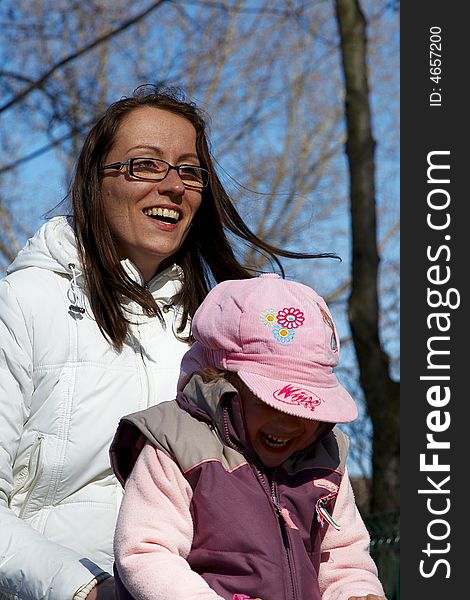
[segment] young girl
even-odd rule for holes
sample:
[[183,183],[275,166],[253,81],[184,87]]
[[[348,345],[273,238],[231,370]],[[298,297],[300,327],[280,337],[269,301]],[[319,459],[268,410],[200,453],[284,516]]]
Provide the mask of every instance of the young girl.
[[126,485],[115,536],[115,550],[118,597],[140,600],[236,600],[258,598],[265,600],[384,600],[384,593],[368,550],[369,536],[356,507],[346,468],[347,437],[333,425],[354,420],[358,409],[332,371],[339,359],[339,341],[333,321],[324,300],[309,288],[271,274],[248,280],[232,280],[216,285],[194,315],[193,329],[196,342],[183,359],[178,398],[122,419],[110,451],[115,474]]

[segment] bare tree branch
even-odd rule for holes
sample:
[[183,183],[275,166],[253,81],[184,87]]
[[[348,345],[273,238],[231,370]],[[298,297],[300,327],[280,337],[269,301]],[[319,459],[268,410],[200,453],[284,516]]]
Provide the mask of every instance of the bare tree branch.
[[[328,295],[326,299],[327,303],[329,304],[337,300],[344,293],[349,289],[350,289],[352,280],[350,278]],[[380,243],[379,248],[381,254],[385,247],[388,242],[395,234],[399,230],[400,224],[399,219],[389,230]]]
[[7,110],[28,96],[34,90],[40,88],[49,77],[60,68],[74,60],[124,31],[130,27],[143,19],[161,5],[167,2],[171,2],[174,0],[158,0],[145,10],[123,23],[118,27],[94,40],[90,43],[65,57],[48,69],[45,73],[12,99],[0,107],[0,113]]

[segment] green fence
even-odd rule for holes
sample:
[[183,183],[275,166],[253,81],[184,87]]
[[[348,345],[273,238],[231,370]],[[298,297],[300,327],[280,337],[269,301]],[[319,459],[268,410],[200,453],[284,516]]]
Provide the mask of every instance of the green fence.
[[388,600],[400,600],[400,558],[399,554],[400,544],[400,510],[384,513],[377,513],[364,516],[364,520],[370,534],[371,540],[371,554],[378,567],[379,576],[385,591]]

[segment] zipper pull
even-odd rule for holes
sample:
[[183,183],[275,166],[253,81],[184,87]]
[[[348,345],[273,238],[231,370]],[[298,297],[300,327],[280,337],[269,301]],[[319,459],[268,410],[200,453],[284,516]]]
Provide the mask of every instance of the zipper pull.
[[338,531],[342,530],[341,529],[340,524],[336,523],[330,513],[326,510],[325,505],[329,503],[333,498],[335,494],[331,494],[321,498],[317,501],[315,506],[317,514],[317,518],[319,523],[323,528],[325,521],[328,523]]
[[71,303],[69,306],[69,311],[71,315],[75,317],[82,318],[85,312],[85,305],[82,291],[79,286],[77,282],[78,276],[79,274],[76,268],[74,263],[69,263],[68,267],[71,271],[72,276],[67,293],[67,297]]
[[298,528],[293,521],[287,508],[281,506],[276,497],[273,497],[273,502],[277,512],[281,516],[285,523],[287,527],[294,530],[298,530]]

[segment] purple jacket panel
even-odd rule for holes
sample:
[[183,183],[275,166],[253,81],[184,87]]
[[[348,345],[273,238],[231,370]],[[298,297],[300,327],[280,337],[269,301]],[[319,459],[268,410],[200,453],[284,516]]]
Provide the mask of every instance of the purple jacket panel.
[[[231,472],[226,471],[218,461],[209,461],[195,467],[185,475],[193,490],[191,509],[195,534],[188,562],[193,570],[200,574],[219,595],[230,600],[235,593],[243,593],[250,596],[280,599],[321,600],[318,584],[318,570],[321,562],[320,547],[325,530],[319,525],[315,506],[318,500],[329,493],[326,489],[313,485],[313,479],[330,480],[333,488],[340,483],[341,476],[333,470],[306,469],[293,476],[286,473],[282,468],[278,469],[271,484],[254,466],[246,464]],[[276,507],[277,502],[280,507],[288,510],[287,522]],[[276,494],[276,502],[271,495],[271,490]]]

